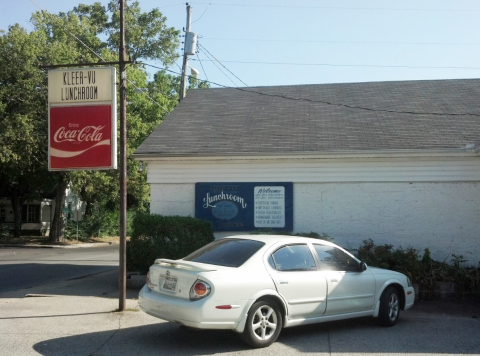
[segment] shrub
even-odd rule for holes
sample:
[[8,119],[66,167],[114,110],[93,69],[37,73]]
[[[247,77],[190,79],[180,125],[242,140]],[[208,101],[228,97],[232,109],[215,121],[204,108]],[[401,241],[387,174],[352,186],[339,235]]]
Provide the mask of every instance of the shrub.
[[424,267],[420,260],[419,252],[415,249],[411,248],[404,249],[400,247],[394,250],[393,245],[388,244],[382,245],[376,245],[371,238],[363,241],[363,244],[355,251],[358,258],[369,265],[382,268],[398,271],[408,276],[413,281],[417,281],[424,274]]
[[5,237],[9,237],[11,235],[12,231],[10,224],[0,224],[0,238]]
[[210,222],[190,217],[174,216],[167,216],[143,214],[137,214],[133,220],[131,237],[127,244],[127,270],[134,272],[146,273],[157,258],[177,259],[182,258],[208,243],[214,241],[214,236]]
[[[106,210],[101,212],[84,217],[81,221],[77,222],[73,220],[68,220],[66,224],[65,233],[65,239],[74,240],[77,238],[77,228],[78,230],[78,239],[83,240],[90,237],[95,237],[120,236],[120,211],[110,211]],[[131,210],[127,212],[127,236],[131,235],[131,228],[134,217],[138,212]]]
[[434,296],[437,282],[456,282],[460,292],[464,292],[473,295],[478,294],[480,283],[480,267],[465,267],[461,264],[468,262],[461,256],[452,255],[452,264],[436,261],[432,259],[428,248],[424,250],[422,258],[417,250],[412,248],[404,249],[401,247],[394,249],[392,245],[387,244],[383,245],[376,245],[372,239],[363,240],[363,244],[356,250],[356,254],[359,259],[372,266],[394,270],[405,274],[415,283],[419,284],[426,298],[430,298]]

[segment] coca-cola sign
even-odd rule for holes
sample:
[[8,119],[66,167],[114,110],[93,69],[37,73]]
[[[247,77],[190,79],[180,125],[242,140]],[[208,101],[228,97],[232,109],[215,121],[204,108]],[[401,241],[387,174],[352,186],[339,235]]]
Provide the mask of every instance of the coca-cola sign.
[[97,105],[95,106],[78,106],[50,107],[49,140],[49,169],[54,170],[79,169],[105,169],[114,168],[115,164],[115,156],[116,150],[112,143],[115,142],[112,131],[112,110],[110,105]]
[[117,168],[117,153],[116,98],[116,72],[114,67],[101,67],[63,69],[52,70],[48,72],[49,131],[48,164],[49,170],[78,170],[87,169],[96,170]]

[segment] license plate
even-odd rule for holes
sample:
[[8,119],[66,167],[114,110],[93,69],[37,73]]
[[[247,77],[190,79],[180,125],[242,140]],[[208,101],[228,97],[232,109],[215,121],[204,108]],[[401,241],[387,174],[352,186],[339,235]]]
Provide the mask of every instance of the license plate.
[[175,292],[176,288],[177,281],[177,277],[167,276],[165,276],[165,278],[162,289],[163,288],[165,290]]

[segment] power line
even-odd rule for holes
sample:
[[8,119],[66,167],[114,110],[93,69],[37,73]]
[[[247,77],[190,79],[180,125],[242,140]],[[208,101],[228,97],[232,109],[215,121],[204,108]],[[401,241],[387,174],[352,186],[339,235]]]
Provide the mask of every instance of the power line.
[[[211,59],[207,60],[210,61],[218,68],[221,73],[225,75],[225,77],[231,81],[234,86],[237,86],[235,82],[223,71],[221,67],[218,66],[217,61]],[[208,57],[206,58],[210,58],[208,54],[206,52],[205,54]],[[196,59],[191,59],[194,60]],[[209,51],[205,51],[207,52]],[[199,46],[200,48],[200,45]]]
[[433,66],[418,66],[396,65],[390,65],[354,64],[344,64],[322,63],[305,63],[283,62],[271,62],[249,61],[243,61],[225,60],[221,61],[226,63],[249,64],[282,65],[308,66],[320,66],[343,67],[368,67],[391,68],[400,68],[423,69],[459,69],[476,70],[480,69],[480,67],[455,67]]
[[209,80],[205,70],[203,66],[203,64],[198,55],[198,53],[196,53],[197,58],[202,68],[203,73],[204,73],[207,80],[207,81]]
[[398,42],[376,41],[346,41],[324,40],[303,40],[299,39],[297,40],[275,39],[244,38],[227,38],[205,37],[201,37],[207,40],[230,41],[237,41],[260,42],[275,42],[298,43],[320,43],[343,44],[370,44],[375,45],[380,44],[403,45],[448,45],[471,46],[479,46],[480,42],[465,43],[445,42]]
[[[334,106],[344,107],[349,109],[369,111],[370,112],[384,112],[398,114],[421,115],[449,116],[471,116],[480,117],[480,114],[470,113],[450,113],[428,112],[406,111],[402,111],[383,109],[374,109],[366,107],[359,106],[342,103],[337,103],[321,100],[316,100],[307,98],[295,97],[289,97],[284,95],[264,93],[254,89],[235,87],[230,87],[210,81],[206,81],[211,84],[212,84],[228,89],[233,89],[253,94],[284,99],[287,100],[302,101],[322,104]],[[161,69],[177,74],[181,74],[168,70],[168,69],[156,67],[147,63],[142,63],[145,65],[150,66],[157,69]]]
[[251,4],[229,3],[211,3],[195,2],[195,4],[205,4],[221,6],[251,7],[283,8],[300,9],[314,9],[347,10],[364,10],[368,11],[372,10],[381,11],[420,11],[443,12],[476,12],[480,11],[480,9],[447,9],[425,8],[393,8],[359,7],[349,7],[327,6],[314,6],[292,5],[275,5]]
[[[86,44],[81,40],[74,34],[66,28],[62,26],[62,28],[65,32],[76,40],[87,49],[100,59],[101,61],[106,62],[104,59]],[[167,110],[167,109],[147,94],[144,94],[149,100],[157,105],[164,110],[167,114],[171,112]],[[43,9],[37,4],[32,0],[29,1],[31,2],[41,10],[41,12],[47,15],[53,19],[53,15],[48,12],[49,11]],[[139,89],[141,92],[141,88],[137,87],[135,83],[128,79],[127,80],[130,84],[134,86],[135,89]]]
[[[62,26],[62,29],[69,35],[79,42],[86,48],[96,56],[103,61],[105,61],[101,56],[92,49],[75,35],[70,31],[66,28]],[[48,11],[44,10],[37,4],[32,0],[29,1],[33,3],[33,4],[41,10],[41,12],[51,17],[53,17],[52,16]]]
[[216,61],[220,64],[230,73],[241,82],[246,86],[249,86],[239,78],[232,72],[227,68],[215,57],[202,45],[200,44],[198,44],[199,46],[200,47],[213,57]]
[[199,18],[192,22],[191,22],[192,24],[199,21],[203,16],[209,8],[211,4],[209,3],[207,7],[204,11]]

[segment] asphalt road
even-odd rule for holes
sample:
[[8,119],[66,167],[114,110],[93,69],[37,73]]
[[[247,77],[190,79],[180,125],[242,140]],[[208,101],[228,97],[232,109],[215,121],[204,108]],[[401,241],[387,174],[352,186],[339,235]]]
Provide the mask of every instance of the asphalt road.
[[0,293],[22,289],[32,288],[42,285],[80,278],[102,272],[113,270],[118,270],[119,258],[119,245],[110,245],[108,246],[80,248],[0,248]]

